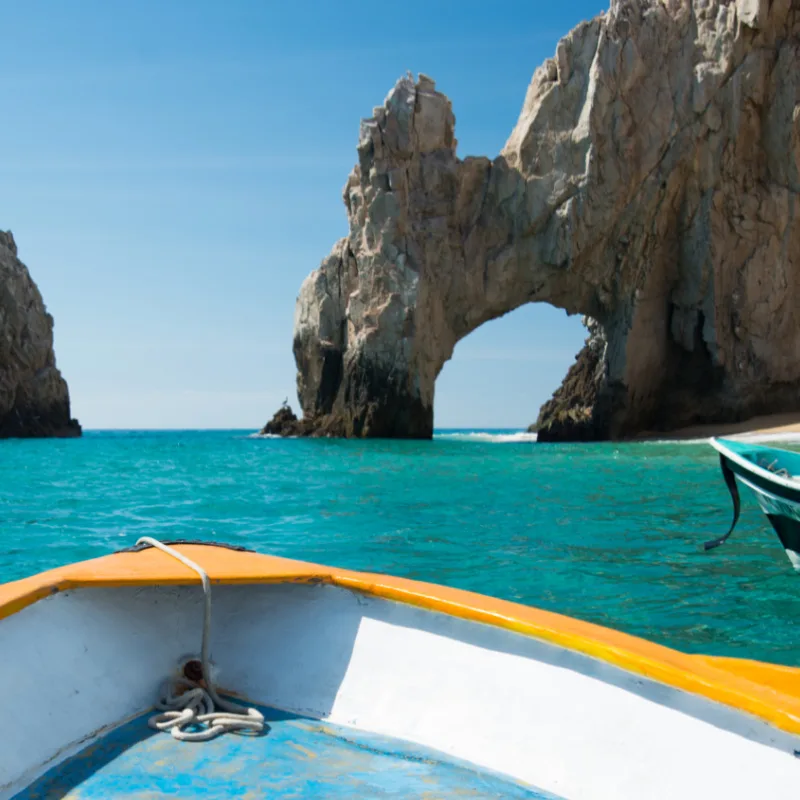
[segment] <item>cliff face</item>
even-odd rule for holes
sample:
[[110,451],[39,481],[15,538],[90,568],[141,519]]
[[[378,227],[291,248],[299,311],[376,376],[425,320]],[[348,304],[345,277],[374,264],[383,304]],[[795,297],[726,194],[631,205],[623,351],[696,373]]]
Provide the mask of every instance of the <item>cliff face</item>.
[[607,438],[607,433],[601,426],[605,416],[601,410],[600,403],[610,398],[598,398],[598,391],[603,384],[607,343],[603,330],[595,320],[584,318],[584,323],[590,332],[585,345],[570,368],[560,387],[542,407],[537,420],[528,430],[538,432],[537,441],[592,441]]
[[67,384],[56,367],[53,349],[53,319],[46,311],[42,298],[27,269],[18,259],[16,246],[12,234],[0,232],[0,438],[17,437],[76,436],[82,433],[78,421],[71,419]]
[[605,438],[799,408],[800,396],[800,2],[788,0],[615,0],[607,13],[576,28],[559,43],[555,56],[535,71],[517,124],[499,158],[457,158],[451,104],[428,77],[402,79],[361,128],[357,164],[343,192],[351,232],[302,286],[297,303],[294,340],[299,396],[308,427],[334,435],[427,437],[432,434],[434,381],[458,341],[483,323],[528,302],[544,301],[590,318],[593,334],[561,389],[539,415],[540,438]]

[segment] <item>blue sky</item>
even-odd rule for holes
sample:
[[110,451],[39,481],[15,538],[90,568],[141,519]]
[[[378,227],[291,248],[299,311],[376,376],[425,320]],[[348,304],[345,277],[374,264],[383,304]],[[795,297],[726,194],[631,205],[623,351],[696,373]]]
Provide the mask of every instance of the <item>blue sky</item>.
[[[359,123],[407,70],[430,74],[453,101],[460,155],[497,155],[516,121],[532,73],[574,24],[603,10],[599,3],[405,1],[397,3],[164,0],[53,2],[29,0],[4,7],[5,42],[0,52],[0,90],[4,103],[4,123],[0,128],[0,228],[11,230],[55,320],[56,356],[71,389],[73,411],[87,428],[223,427],[257,428],[287,395],[295,403],[295,370],[291,350],[293,308],[300,283],[348,230],[340,191],[354,162]],[[527,306],[478,330],[459,344],[437,383],[436,427],[519,427],[529,424],[568,368],[585,337],[579,319],[547,306]]]

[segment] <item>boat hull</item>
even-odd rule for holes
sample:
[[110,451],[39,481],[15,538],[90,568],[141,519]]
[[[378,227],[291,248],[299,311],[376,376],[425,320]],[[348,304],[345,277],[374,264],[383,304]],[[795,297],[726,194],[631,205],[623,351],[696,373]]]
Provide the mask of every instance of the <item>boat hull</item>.
[[[740,483],[752,491],[761,509],[769,521],[795,570],[800,571],[800,481],[796,481],[791,475],[800,473],[800,455],[788,451],[745,443],[722,440],[712,440],[712,445],[719,451],[723,470],[728,469]],[[781,470],[783,474],[778,474],[767,469],[770,465]]]
[[784,497],[779,497],[775,494],[759,486],[741,475],[738,479],[745,485],[752,490],[760,507],[769,521],[777,535],[794,569],[800,572],[800,501]]
[[[212,658],[220,686],[231,696],[349,732],[361,742],[388,737],[401,754],[421,747],[451,779],[457,766],[467,764],[483,781],[499,775],[509,787],[523,787],[529,796],[626,800],[636,798],[795,798],[800,776],[800,670],[686,655],[624,634],[549,613],[443,587],[210,548],[186,546],[179,549],[208,570],[213,588]],[[4,718],[15,723],[0,730],[0,799],[26,791],[114,735],[151,708],[160,682],[197,651],[204,596],[190,572],[160,552],[118,554],[0,588],[0,681],[15,688],[4,699]],[[153,733],[148,745],[193,754],[211,753],[216,745],[175,742],[167,734]],[[324,763],[323,753],[301,736],[293,741],[317,765]],[[248,753],[263,753],[264,741],[230,736]],[[307,777],[298,761],[288,779],[295,789]],[[198,777],[189,769],[172,778],[187,781]]]

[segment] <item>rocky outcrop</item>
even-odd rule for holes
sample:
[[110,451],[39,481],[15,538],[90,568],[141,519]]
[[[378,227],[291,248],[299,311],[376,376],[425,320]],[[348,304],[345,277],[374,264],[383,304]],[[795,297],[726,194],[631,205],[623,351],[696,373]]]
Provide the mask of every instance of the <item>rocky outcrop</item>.
[[11,233],[0,232],[0,438],[20,437],[77,436],[82,432],[78,422],[71,418],[68,387],[56,366],[53,348],[53,317],[47,313],[41,296],[26,267],[17,259],[17,248]]
[[577,356],[576,361],[570,368],[561,386],[550,400],[542,406],[537,420],[527,431],[537,433],[537,441],[593,441],[605,438],[605,432],[597,422],[604,416],[598,413],[598,389],[602,384],[607,343],[601,326],[594,320],[585,317],[584,322],[589,331],[585,346]]
[[535,71],[517,124],[499,158],[458,158],[451,104],[428,77],[403,78],[361,127],[357,164],[344,189],[350,232],[304,283],[297,302],[294,341],[299,396],[305,417],[331,434],[354,436],[426,437],[432,435],[434,381],[459,340],[484,323],[529,302],[546,302],[591,318],[595,331],[560,390],[539,416],[540,438],[610,438],[800,408],[800,2],[787,0],[614,0],[609,12],[579,26],[557,45],[556,55]]
[[288,404],[285,402],[258,433],[263,436],[299,437],[306,436],[321,436],[326,434],[323,428],[313,417],[305,417],[299,420]]
[[268,422],[264,426],[258,433],[263,436],[294,436],[298,434],[300,422],[288,404],[284,403]]

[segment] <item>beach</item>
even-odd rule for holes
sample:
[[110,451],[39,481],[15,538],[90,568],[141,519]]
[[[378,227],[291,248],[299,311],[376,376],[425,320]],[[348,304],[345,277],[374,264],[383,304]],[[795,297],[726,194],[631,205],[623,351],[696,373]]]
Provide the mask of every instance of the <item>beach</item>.
[[758,416],[742,422],[722,424],[696,425],[678,429],[667,434],[649,431],[637,436],[634,440],[680,440],[699,439],[728,436],[791,440],[795,438],[800,438],[800,412]]

